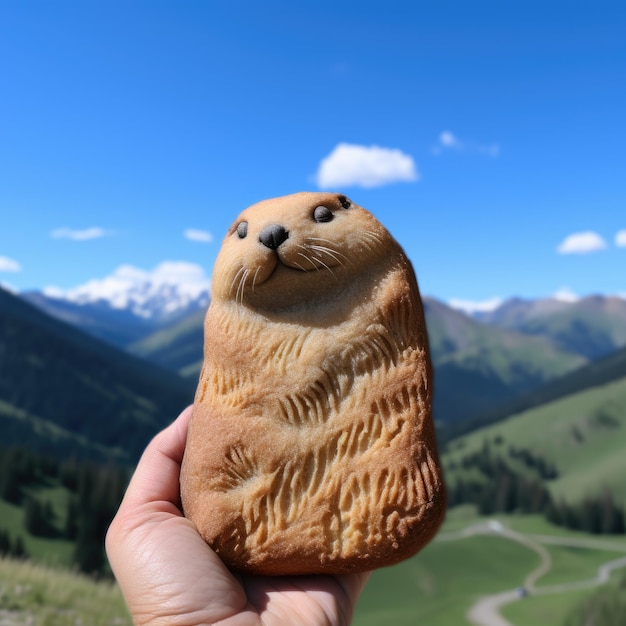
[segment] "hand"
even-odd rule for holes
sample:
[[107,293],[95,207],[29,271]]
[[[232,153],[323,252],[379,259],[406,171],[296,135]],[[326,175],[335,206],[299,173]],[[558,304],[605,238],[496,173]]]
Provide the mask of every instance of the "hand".
[[368,574],[287,577],[239,576],[229,571],[217,555],[201,538],[192,522],[183,516],[179,502],[179,476],[191,411],[189,406],[171,425],[155,437],[144,452],[118,511],[107,533],[106,548],[110,563],[136,625],[193,626],[208,624],[222,624],[226,626],[271,625],[344,625],[350,623],[355,603],[367,580]]

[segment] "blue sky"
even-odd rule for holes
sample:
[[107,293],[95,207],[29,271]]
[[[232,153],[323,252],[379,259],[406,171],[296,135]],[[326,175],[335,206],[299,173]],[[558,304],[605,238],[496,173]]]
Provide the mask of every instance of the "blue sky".
[[343,192],[379,217],[405,248],[415,266],[423,293],[445,300],[483,301],[514,296],[541,298],[566,289],[578,295],[626,293],[626,5],[621,2],[445,2],[363,2],[89,1],[0,1],[0,281],[17,289],[72,288],[130,265],[150,273],[167,260],[199,265],[209,275],[223,235],[240,210],[263,198],[326,187]]

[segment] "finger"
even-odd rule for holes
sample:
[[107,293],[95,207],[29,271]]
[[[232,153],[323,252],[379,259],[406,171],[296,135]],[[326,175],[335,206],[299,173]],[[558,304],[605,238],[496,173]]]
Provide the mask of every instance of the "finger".
[[154,437],[144,452],[137,466],[128,488],[120,509],[125,510],[154,503],[169,503],[178,509],[179,503],[179,486],[180,468],[185,448],[188,426],[192,411],[192,406],[188,406],[173,423]]

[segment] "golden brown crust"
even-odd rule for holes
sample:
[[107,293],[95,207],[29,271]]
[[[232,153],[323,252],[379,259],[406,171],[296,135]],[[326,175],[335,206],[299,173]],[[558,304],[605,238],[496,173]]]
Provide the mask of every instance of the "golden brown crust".
[[[432,375],[420,296],[411,265],[396,242],[370,213],[334,194],[299,194],[261,203],[246,210],[229,231],[217,261],[213,279],[213,299],[206,318],[204,366],[199,381],[181,477],[181,492],[185,514],[194,521],[203,537],[233,569],[262,574],[347,573],[390,565],[414,554],[433,537],[445,513],[445,494],[431,419]],[[280,224],[289,235],[276,250],[259,243],[259,233],[272,224]],[[311,217],[317,206],[330,206],[334,217],[320,224]],[[246,220],[247,234],[242,239],[235,229]]]

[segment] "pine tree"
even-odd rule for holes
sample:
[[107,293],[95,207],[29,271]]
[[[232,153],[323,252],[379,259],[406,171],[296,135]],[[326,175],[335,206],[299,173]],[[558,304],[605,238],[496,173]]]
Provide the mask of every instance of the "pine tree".
[[63,536],[67,539],[71,541],[75,540],[77,538],[78,530],[78,521],[79,509],[76,495],[71,495],[68,499],[67,503],[65,523],[63,530]]
[[10,553],[11,547],[11,542],[10,537],[8,531],[4,530],[5,529],[0,529],[0,557]]
[[13,459],[11,454],[5,452],[2,457],[2,465],[0,469],[0,497],[8,502],[15,504],[19,504],[22,496],[20,475],[18,467],[13,463]]
[[30,534],[40,537],[53,537],[56,533],[53,523],[54,515],[50,501],[42,502],[37,498],[33,496],[29,496],[26,500],[24,507],[24,527]]
[[18,535],[11,549],[10,555],[15,558],[27,558],[28,554],[26,550],[24,545],[22,536]]

